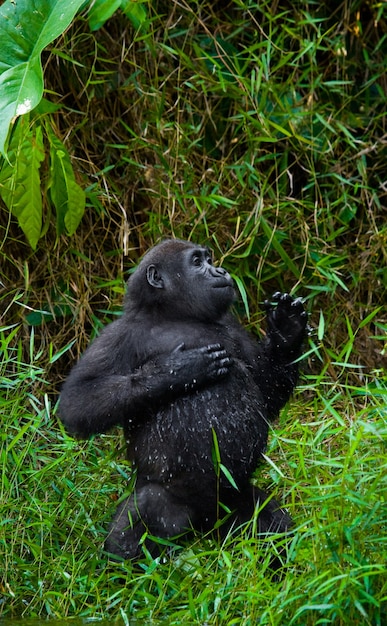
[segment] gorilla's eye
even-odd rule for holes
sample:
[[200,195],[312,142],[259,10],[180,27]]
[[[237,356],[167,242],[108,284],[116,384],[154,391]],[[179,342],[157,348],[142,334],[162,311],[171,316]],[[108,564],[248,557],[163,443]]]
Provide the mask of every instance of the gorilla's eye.
[[197,254],[195,254],[194,256],[193,254],[192,262],[194,266],[199,267],[201,266],[202,262],[201,256]]

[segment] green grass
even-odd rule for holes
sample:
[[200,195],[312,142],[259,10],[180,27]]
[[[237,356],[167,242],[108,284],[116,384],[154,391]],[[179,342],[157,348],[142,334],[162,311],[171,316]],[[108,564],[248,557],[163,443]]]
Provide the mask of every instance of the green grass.
[[1,333],[3,350],[1,399],[4,425],[1,437],[0,552],[3,565],[1,589],[3,615],[121,618],[162,621],[172,624],[349,624],[383,625],[386,615],[387,462],[385,452],[387,429],[386,381],[375,373],[363,386],[352,387],[339,381],[334,384],[326,377],[306,379],[270,437],[267,462],[258,469],[257,480],[276,492],[294,516],[296,527],[281,581],[272,580],[268,562],[275,549],[271,539],[251,539],[244,533],[221,544],[198,537],[190,546],[159,562],[145,557],[139,566],[107,563],[102,550],[106,525],[130,476],[130,468],[123,459],[123,449],[117,451],[118,432],[82,444],[66,436],[46,395],[34,390],[42,386],[42,370],[31,345],[31,363],[19,363],[17,351],[9,347],[10,337],[17,329],[6,329]]
[[[91,33],[82,15],[44,57],[46,95],[61,107],[45,119],[66,144],[79,182],[86,188],[87,211],[74,237],[57,237],[48,199],[44,198],[44,233],[35,252],[30,250],[13,216],[0,206],[0,482],[0,617],[91,617],[142,623],[296,626],[333,625],[383,626],[387,622],[386,467],[387,416],[386,343],[387,243],[386,206],[387,4],[345,0],[339,3],[231,0],[226,6],[202,0],[196,3],[145,2],[150,20],[146,28],[138,32],[118,13],[101,30]],[[122,300],[125,280],[143,252],[162,237],[173,235],[209,244],[235,279],[241,296],[234,311],[251,331],[258,334],[263,320],[262,302],[279,288],[305,298],[312,329],[299,388],[271,433],[266,461],[257,469],[257,480],[288,507],[297,525],[281,580],[271,580],[268,565],[275,546],[268,540],[249,539],[245,533],[220,545],[199,537],[164,563],[145,557],[140,566],[107,563],[102,549],[107,525],[119,499],[128,488],[131,474],[118,430],[84,443],[69,439],[54,414],[60,383],[93,336],[118,313]],[[43,162],[41,180],[49,180],[49,163]]]

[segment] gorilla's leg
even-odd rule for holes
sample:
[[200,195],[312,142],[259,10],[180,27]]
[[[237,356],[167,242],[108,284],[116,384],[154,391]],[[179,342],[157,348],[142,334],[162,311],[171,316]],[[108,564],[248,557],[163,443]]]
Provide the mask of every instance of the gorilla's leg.
[[260,489],[255,486],[249,484],[238,491],[228,491],[227,495],[224,499],[224,502],[233,512],[226,524],[226,532],[231,526],[235,527],[250,521],[257,510],[257,530],[259,534],[278,533],[284,533],[290,530],[293,524],[291,517],[286,510],[281,509],[280,505],[276,500]]
[[[105,550],[110,553],[126,559],[134,559],[140,557],[142,553],[140,543],[141,538],[146,531],[155,537],[168,538],[190,531],[192,511],[186,504],[179,501],[162,485],[155,483],[146,483],[137,487],[131,496],[120,504],[110,525],[108,536],[105,543]],[[160,553],[160,548],[154,542],[147,540],[146,545],[151,554],[155,556]]]
[[221,537],[225,538],[230,532],[233,533],[234,529],[238,532],[238,528],[243,525],[248,524],[246,529],[249,534],[255,528],[251,522],[256,514],[256,531],[258,536],[266,536],[272,534],[282,533],[286,534],[285,540],[275,541],[275,554],[270,561],[270,567],[276,577],[277,571],[282,567],[286,558],[286,553],[288,541],[293,524],[293,522],[287,511],[281,508],[278,502],[274,499],[269,497],[267,493],[252,485],[248,484],[239,491],[228,492],[227,497],[223,497],[223,501],[233,512],[225,522],[219,529]]
[[259,508],[258,517],[258,529],[259,533],[286,533],[293,527],[293,521],[289,514],[285,509],[281,508],[279,503],[273,498],[269,498],[268,494],[254,486],[252,487],[253,499],[255,503],[255,509]]

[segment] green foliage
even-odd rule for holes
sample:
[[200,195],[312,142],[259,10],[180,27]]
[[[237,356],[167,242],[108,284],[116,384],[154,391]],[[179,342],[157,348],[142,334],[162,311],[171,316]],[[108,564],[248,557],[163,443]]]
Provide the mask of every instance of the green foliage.
[[[0,36],[2,43],[0,51],[0,107],[2,114],[0,121],[0,165],[0,194],[8,210],[15,216],[31,247],[35,250],[42,233],[42,222],[43,214],[40,169],[45,153],[42,133],[46,131],[49,145],[50,167],[50,178],[47,186],[43,179],[43,193],[49,186],[52,200],[56,210],[56,227],[58,236],[65,232],[71,236],[76,230],[84,213],[85,205],[85,193],[76,182],[69,154],[63,144],[54,134],[48,121],[42,125],[40,121],[40,115],[48,115],[57,108],[45,102],[33,117],[28,114],[42,102],[43,90],[43,75],[41,57],[44,48],[65,31],[81,6],[85,4],[84,0],[70,0],[64,4],[61,0],[17,0],[6,0],[0,8]],[[91,2],[89,17],[90,28],[97,31],[120,6],[128,18],[138,27],[144,29],[147,16],[142,4],[128,0]],[[11,127],[12,132],[8,142]]]
[[140,28],[141,30],[145,30],[147,18],[147,14],[143,4],[147,2],[147,0],[97,0],[91,3],[88,17],[90,29],[93,31],[97,30],[102,27],[109,18],[119,9],[129,18],[135,28]]
[[0,35],[2,44],[0,51],[0,108],[2,112],[0,127],[0,153],[6,156],[6,143],[9,127],[13,119],[30,111],[40,102],[43,94],[43,76],[41,62],[41,54],[44,48],[62,33],[68,26],[84,0],[68,0],[65,4],[59,0],[19,0],[15,3],[11,0],[5,0],[0,9]]
[[21,123],[17,125],[10,144],[8,162],[5,161],[0,173],[0,191],[3,201],[16,217],[32,248],[35,249],[41,233],[42,223],[42,202],[39,170],[44,157],[42,130],[40,126],[30,129],[24,118]]
[[76,182],[69,155],[63,144],[53,133],[48,123],[30,125],[28,116],[24,116],[18,123],[15,128],[10,141],[7,161],[4,158],[0,172],[0,194],[5,204],[18,221],[32,248],[36,249],[38,241],[42,234],[43,223],[41,165],[45,158],[45,146],[43,142],[43,134],[44,130],[49,143],[50,170],[49,175],[49,180],[43,175],[44,186],[50,189],[52,202],[56,210],[56,223],[58,236],[64,232],[71,236],[75,231],[83,215],[85,206],[85,192]]
[[69,156],[62,142],[50,131],[48,134],[50,145],[50,182],[49,186],[52,200],[57,212],[57,231],[59,235],[66,231],[70,236],[75,232],[83,215],[85,203],[85,194],[82,188],[76,183]]
[[[201,2],[119,2],[91,3],[43,53],[46,99],[13,123],[0,176],[0,194],[6,209],[0,210],[0,309],[4,326],[0,342],[0,465],[0,616],[100,618],[143,623],[313,626],[317,624],[383,626],[386,616],[386,358],[387,228],[385,217],[387,3],[310,2],[232,0],[225,4]],[[219,545],[200,537],[185,549],[174,548],[172,557],[153,561],[146,553],[139,566],[107,562],[102,548],[107,524],[120,497],[130,488],[132,476],[116,431],[83,444],[68,437],[56,419],[54,405],[61,382],[90,339],[121,309],[125,280],[146,248],[166,235],[189,238],[211,245],[218,260],[232,273],[241,296],[234,309],[252,331],[259,334],[263,316],[261,303],[279,288],[305,297],[312,327],[299,391],[272,430],[264,464],[257,469],[256,481],[288,506],[296,525],[281,581],[271,580],[268,565],[277,544],[270,539],[250,539],[246,532]],[[223,479],[233,480],[222,463],[222,452],[214,438],[214,468]],[[16,2],[16,9],[38,5]],[[7,22],[0,25],[3,42]],[[24,242],[21,225],[33,251]]]
[[[17,219],[31,246],[35,250],[42,231],[42,221],[43,215],[40,170],[45,154],[43,139],[43,127],[39,123],[30,125],[29,112],[40,104],[43,94],[43,75],[40,55],[46,46],[64,32],[84,0],[70,0],[64,4],[55,0],[17,1],[7,0],[0,9],[0,34],[2,43],[0,53],[0,106],[2,113],[0,124],[0,151],[4,156],[0,165],[0,194],[5,204]],[[84,192],[76,185],[68,153],[62,148],[61,168],[53,165],[52,194],[56,198],[60,195],[61,201],[56,201],[58,233],[63,231],[62,223],[66,224],[68,234],[73,234],[84,211]],[[59,152],[51,149],[51,158],[55,165]],[[13,123],[13,131],[7,148],[9,129]],[[15,118],[24,117],[15,124]]]

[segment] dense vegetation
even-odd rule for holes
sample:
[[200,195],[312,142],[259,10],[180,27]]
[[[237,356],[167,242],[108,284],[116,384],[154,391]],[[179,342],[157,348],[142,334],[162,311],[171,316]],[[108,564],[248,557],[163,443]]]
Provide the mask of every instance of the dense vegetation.
[[[44,147],[56,145],[70,155],[75,184],[84,190],[86,202],[82,220],[71,236],[58,224],[48,150],[41,162],[42,226],[32,248],[7,200],[7,160],[2,162],[0,222],[0,354],[1,468],[0,505],[0,615],[115,618],[173,624],[362,625],[382,626],[387,620],[387,462],[386,343],[387,241],[386,204],[387,4],[363,0],[326,1],[246,0],[185,2],[145,1],[138,24],[118,10],[104,25],[91,31],[86,9],[43,53],[46,105],[19,118],[11,133],[28,126]],[[146,557],[137,569],[128,564],[108,564],[102,550],[106,524],[132,477],[117,431],[84,443],[69,438],[55,418],[56,395],[69,368],[102,325],[119,313],[126,278],[142,253],[164,235],[189,238],[212,246],[218,259],[233,274],[241,295],[235,312],[253,332],[261,333],[262,301],[278,288],[305,297],[312,327],[299,388],[271,435],[265,463],[257,471],[258,480],[287,505],[297,525],[281,580],[271,580],[268,568],[272,542],[241,536],[220,546],[204,538],[162,563]]]

